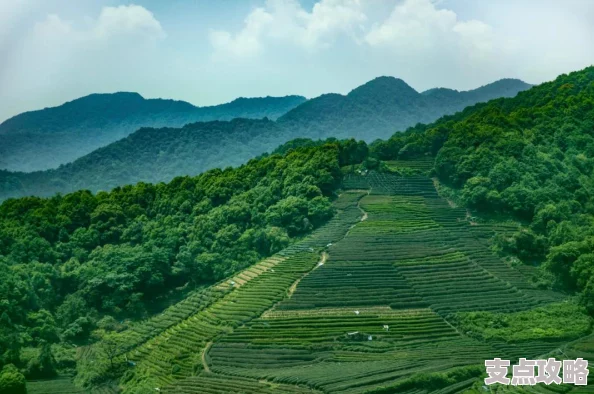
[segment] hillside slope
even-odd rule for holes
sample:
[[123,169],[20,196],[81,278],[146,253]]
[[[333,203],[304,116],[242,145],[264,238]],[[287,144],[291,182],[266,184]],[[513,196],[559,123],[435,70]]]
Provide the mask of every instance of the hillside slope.
[[361,139],[370,142],[378,138],[383,139],[387,138],[397,131],[403,130],[416,124],[431,122],[446,114],[452,114],[470,105],[500,97],[511,97],[531,86],[519,80],[513,79],[504,79],[471,91],[461,92],[449,89],[432,89],[420,94],[400,79],[389,77],[379,77],[353,90],[345,96],[334,94],[328,94],[307,101],[279,118],[278,123],[289,130],[294,137],[325,138],[329,137]]
[[[252,161],[238,168],[210,171],[195,177],[179,177],[167,184],[151,185],[141,183],[94,195],[84,191],[48,199],[34,198],[13,199],[0,205],[0,270],[0,350],[0,371],[6,364],[14,364],[31,379],[50,377],[57,372],[73,372],[76,348],[93,342],[114,330],[119,331],[132,321],[155,315],[167,305],[193,291],[198,291],[198,301],[211,302],[225,295],[228,288],[200,291],[205,288],[293,244],[324,224],[334,215],[334,209],[330,202],[341,177],[340,166],[358,163],[366,156],[367,146],[351,141],[301,149]],[[182,304],[195,312],[192,299]]]
[[[470,223],[463,208],[453,208],[436,193],[432,180],[423,176],[403,177],[371,172],[368,176],[348,175],[343,182],[344,191],[334,203],[339,212],[330,222],[294,245],[207,290],[226,293],[216,299],[197,298],[169,308],[162,315],[115,336],[124,373],[124,392],[156,388],[165,393],[258,393],[277,383],[276,392],[369,393],[393,393],[405,389],[426,393],[441,389],[454,391],[483,385],[480,375],[484,370],[484,360],[496,357],[511,359],[549,355],[561,358],[563,351],[577,357],[589,357],[591,318],[563,294],[535,289],[528,278],[535,269],[521,270],[509,266],[488,249],[494,234],[507,234],[518,225],[510,222]],[[83,360],[79,367],[80,374],[104,374],[108,365],[99,354]],[[495,320],[507,322],[494,327],[482,323]]]
[[71,101],[57,107],[23,113],[7,120],[0,124],[0,169],[15,171],[33,171],[53,168],[72,161],[100,147],[125,137],[141,127],[181,127],[188,123],[200,121],[229,120],[240,117],[247,118],[268,118],[275,119],[306,100],[300,96],[253,98],[239,98],[229,103],[207,107],[196,107],[186,102],[160,99],[145,99],[137,93],[120,92],[112,94],[94,94]]
[[594,235],[594,66],[568,74],[519,94],[514,98],[500,99],[468,108],[454,116],[445,117],[432,124],[419,126],[402,134],[396,134],[388,141],[377,143],[372,149],[375,155],[382,159],[404,158],[418,156],[435,156],[435,173],[443,183],[451,189],[450,193],[462,203],[481,212],[511,215],[525,222],[525,227],[510,236],[498,239],[498,247],[530,265],[541,264],[546,275],[541,276],[541,286],[553,286],[577,292],[590,311],[594,311],[594,260],[592,256]]

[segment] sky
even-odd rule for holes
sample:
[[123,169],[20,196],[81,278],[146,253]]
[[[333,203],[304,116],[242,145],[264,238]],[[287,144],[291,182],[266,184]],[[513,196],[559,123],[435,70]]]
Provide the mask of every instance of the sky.
[[147,98],[170,98],[187,101],[198,106],[224,103],[239,97],[280,96],[298,93],[309,98],[331,92],[344,94],[375,77],[386,75],[400,78],[419,91],[435,87],[446,87],[461,90],[472,89],[502,78],[517,78],[535,84],[554,79],[557,75],[581,69],[594,63],[594,0],[208,0],[67,0],[0,0],[0,122],[21,112],[59,105],[87,94],[134,90]]

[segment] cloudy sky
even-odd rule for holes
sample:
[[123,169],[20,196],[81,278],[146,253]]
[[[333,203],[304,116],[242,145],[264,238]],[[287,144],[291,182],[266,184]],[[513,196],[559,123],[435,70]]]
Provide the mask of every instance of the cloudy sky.
[[312,97],[328,92],[344,93],[376,76],[389,75],[401,78],[419,91],[434,87],[447,87],[462,90],[471,89],[504,77],[520,78],[530,83],[538,83],[594,63],[594,0],[206,0],[136,0],[132,3],[118,0],[0,0],[0,121],[23,111],[58,105],[66,101],[95,92],[136,91],[148,98],[157,97],[181,99],[197,105],[219,104],[240,97],[297,94]]

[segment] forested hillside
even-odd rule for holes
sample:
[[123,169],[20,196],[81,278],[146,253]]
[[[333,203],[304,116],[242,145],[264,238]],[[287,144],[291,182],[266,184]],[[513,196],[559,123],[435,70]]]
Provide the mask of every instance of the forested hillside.
[[213,170],[196,177],[179,177],[168,184],[152,185],[142,183],[95,195],[82,191],[49,199],[29,198],[8,201],[0,206],[0,300],[0,368],[7,364],[18,365],[29,378],[46,377],[73,366],[74,344],[83,344],[101,337],[101,332],[122,328],[122,319],[140,319],[158,311],[159,304],[220,280],[282,249],[328,220],[334,214],[330,200],[341,179],[340,166],[362,161],[367,153],[367,146],[353,142],[327,144],[321,147],[293,150],[284,156],[276,155],[252,161],[235,169]]
[[435,173],[461,203],[485,213],[506,214],[521,219],[526,225],[511,236],[501,237],[498,244],[502,251],[513,254],[527,264],[542,264],[541,286],[552,284],[556,287],[581,292],[583,300],[590,310],[594,310],[594,67],[589,67],[520,93],[516,98],[499,99],[471,107],[454,116],[447,116],[432,124],[418,126],[373,146],[373,153],[383,160],[435,155]]
[[196,107],[186,102],[160,99],[145,99],[137,93],[120,92],[112,94],[94,94],[68,102],[60,106],[21,114],[7,120],[0,124],[0,169],[15,171],[33,171],[53,168],[72,161],[100,147],[125,137],[142,127],[181,127],[188,123],[200,121],[229,120],[240,117],[261,119],[265,117],[275,119],[306,100],[300,96],[253,98],[239,98],[229,103],[207,107]]
[[50,196],[58,192],[69,192],[81,189],[87,189],[92,191],[109,190],[116,186],[134,183],[139,181],[150,182],[169,181],[177,175],[196,175],[209,169],[240,165],[257,155],[278,147],[278,142],[288,138],[284,130],[271,120],[236,119],[231,121],[220,121],[192,123],[178,129],[172,128],[143,128],[123,139],[93,152],[71,163],[52,170],[29,173],[13,173],[6,171],[0,171],[0,199],[27,195]]
[[[179,128],[143,128],[129,136],[54,170],[28,173],[0,171],[0,201],[12,197],[31,196],[50,196],[58,192],[65,193],[81,189],[96,190],[109,190],[116,186],[139,182],[166,182],[179,175],[194,175],[210,169],[239,165],[254,157],[271,151],[279,145],[291,140],[305,137],[315,139],[355,137],[369,141],[379,137],[386,138],[394,132],[422,121],[431,121],[444,114],[456,112],[468,105],[495,97],[511,96],[530,86],[518,80],[502,80],[472,91],[460,92],[448,89],[434,89],[420,94],[400,80],[383,76],[354,90],[346,96],[325,95],[302,104],[278,121],[237,119],[230,122],[199,122]],[[163,125],[181,121],[165,117],[157,121]],[[225,117],[223,109],[219,109],[220,116]],[[245,116],[255,115],[246,111]]]
[[531,86],[519,80],[513,79],[503,79],[471,91],[462,91],[440,88],[419,93],[400,79],[389,77],[379,77],[353,90],[345,96],[334,94],[328,94],[307,101],[279,118],[278,123],[289,130],[293,137],[326,138],[330,137],[341,138],[355,138],[370,142],[375,140],[388,138],[394,131],[400,131],[419,123],[431,122],[444,115],[455,113],[470,105],[500,97],[511,97]]

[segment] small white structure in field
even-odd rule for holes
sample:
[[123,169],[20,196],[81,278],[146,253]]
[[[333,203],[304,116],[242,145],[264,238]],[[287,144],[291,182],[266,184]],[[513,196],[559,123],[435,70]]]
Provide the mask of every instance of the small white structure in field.
[[323,262],[319,262],[318,265],[318,266],[322,266],[325,264]]
[[274,269],[270,269],[272,270],[270,271],[274,273],[276,271]]
[[368,337],[368,341],[372,341],[372,335],[369,335]]
[[160,392],[161,391],[160,388],[156,387],[158,388],[155,388],[155,391]]
[[353,332],[348,333],[346,334],[350,336],[358,334],[358,331]]
[[309,249],[310,252],[313,252],[314,250],[311,246]]
[[356,310],[353,312],[357,315],[361,314],[360,313],[360,311]]
[[387,331],[389,331],[389,325],[384,325],[383,328],[384,329]]
[[328,247],[332,246],[332,243],[329,243],[325,246]]
[[235,286],[236,282],[234,281],[230,281],[231,286]]

